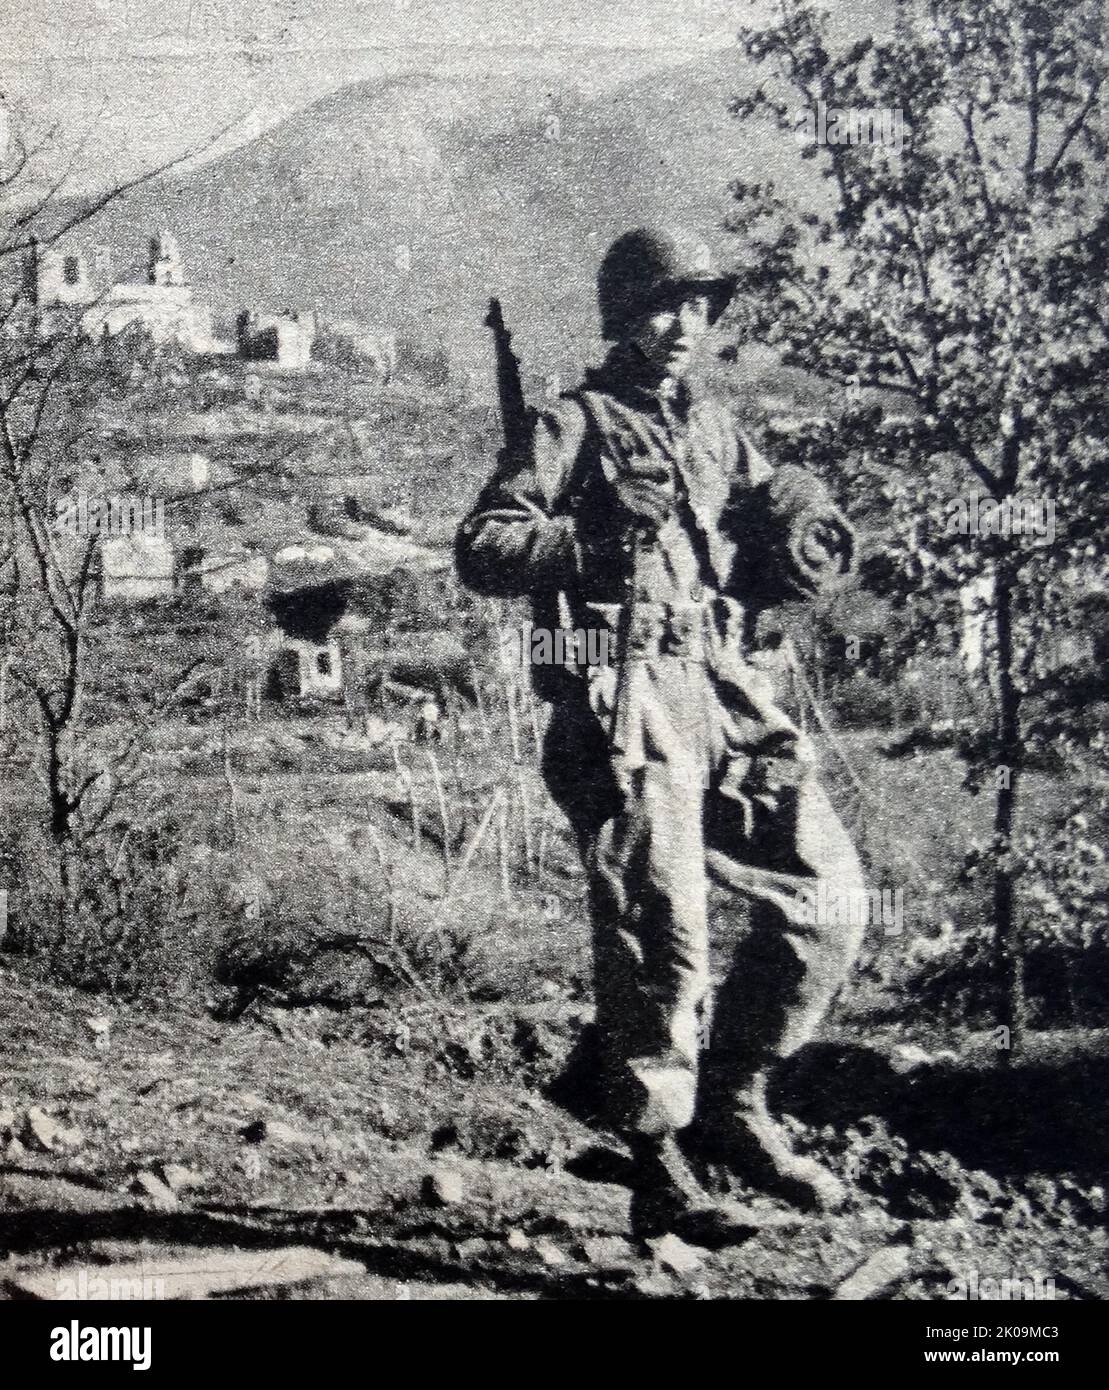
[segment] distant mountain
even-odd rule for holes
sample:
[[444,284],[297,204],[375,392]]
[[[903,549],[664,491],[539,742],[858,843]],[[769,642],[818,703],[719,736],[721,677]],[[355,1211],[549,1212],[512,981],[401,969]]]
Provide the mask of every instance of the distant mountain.
[[176,232],[193,284],[222,313],[244,306],[310,308],[340,317],[354,317],[446,343],[457,360],[476,365],[488,360],[481,320],[489,293],[500,293],[526,361],[536,369],[553,370],[586,360],[596,352],[593,280],[602,250],[618,232],[643,221],[680,221],[716,241],[728,204],[728,180],[772,167],[782,137],[759,122],[743,127],[727,112],[728,101],[750,79],[737,50],[625,84],[598,99],[510,77],[407,77],[352,85],[326,97],[240,148],[195,171],[139,188],[99,216],[86,238],[111,244],[119,273],[138,274],[148,231],[161,226]]

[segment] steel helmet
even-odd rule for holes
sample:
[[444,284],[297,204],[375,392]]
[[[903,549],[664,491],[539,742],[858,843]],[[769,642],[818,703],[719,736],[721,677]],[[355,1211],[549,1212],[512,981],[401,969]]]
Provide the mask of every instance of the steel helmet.
[[735,291],[736,279],[719,271],[707,246],[686,233],[656,228],[638,228],[622,234],[607,251],[598,273],[598,294],[604,338],[620,341],[645,314],[663,304],[694,294],[708,297],[710,322],[715,322],[723,312]]

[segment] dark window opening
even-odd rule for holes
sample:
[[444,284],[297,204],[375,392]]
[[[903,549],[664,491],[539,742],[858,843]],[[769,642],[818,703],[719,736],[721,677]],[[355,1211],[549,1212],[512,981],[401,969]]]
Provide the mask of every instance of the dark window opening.
[[80,280],[80,262],[77,256],[70,255],[64,257],[63,264],[63,274],[64,282],[69,285],[77,285]]
[[325,676],[331,675],[332,671],[331,655],[327,652],[319,652],[316,658],[316,665],[318,674]]

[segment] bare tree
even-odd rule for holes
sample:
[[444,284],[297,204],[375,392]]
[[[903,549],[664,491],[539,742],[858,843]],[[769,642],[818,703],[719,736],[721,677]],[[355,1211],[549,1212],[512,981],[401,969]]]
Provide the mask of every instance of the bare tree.
[[[83,144],[66,149],[57,127],[34,134],[29,123],[9,112],[8,139],[0,169],[0,422],[0,476],[3,535],[0,551],[3,602],[4,700],[11,684],[26,694],[37,716],[37,737],[46,802],[44,820],[57,855],[63,919],[80,895],[79,856],[84,839],[102,829],[129,782],[122,771],[142,741],[150,719],[135,724],[111,753],[93,754],[81,736],[98,537],[63,536],[54,523],[53,504],[77,476],[95,430],[96,377],[85,330],[90,305],[52,306],[47,314],[39,303],[37,270],[40,258],[126,193],[210,149],[227,128],[163,164],[88,196],[71,196],[70,189]],[[187,670],[173,686],[175,692],[193,673]]]

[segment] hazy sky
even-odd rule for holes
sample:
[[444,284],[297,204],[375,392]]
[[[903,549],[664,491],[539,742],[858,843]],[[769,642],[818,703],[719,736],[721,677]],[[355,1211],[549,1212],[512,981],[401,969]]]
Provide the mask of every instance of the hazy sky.
[[238,121],[231,144],[251,136],[327,91],[359,79],[406,71],[468,72],[492,70],[573,78],[589,89],[733,43],[736,26],[767,11],[767,0],[546,0],[255,0],[9,0],[0,23],[0,86],[9,100],[30,105],[41,119],[60,122],[72,137],[90,131],[80,162],[80,182],[87,184],[170,156],[228,122]]

